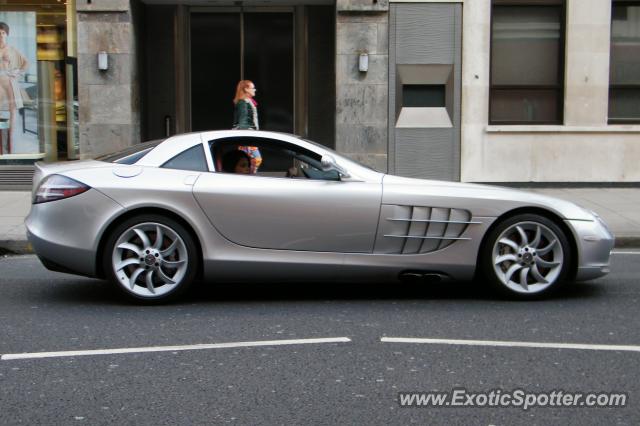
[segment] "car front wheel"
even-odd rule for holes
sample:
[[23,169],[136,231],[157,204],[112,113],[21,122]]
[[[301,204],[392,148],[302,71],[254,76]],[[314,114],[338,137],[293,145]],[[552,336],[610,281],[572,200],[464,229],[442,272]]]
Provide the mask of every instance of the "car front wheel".
[[566,278],[571,261],[571,251],[566,235],[559,226],[546,217],[535,214],[520,214],[504,220],[490,232],[483,250],[481,262],[485,278],[495,289],[504,294],[521,299],[537,298],[557,290]]
[[191,285],[195,277],[197,268],[197,248],[189,232],[179,223],[169,218],[158,215],[143,215],[127,219],[116,227],[107,241],[104,257],[104,270],[108,272],[109,279],[128,296],[137,300],[152,303],[170,300],[182,293]]

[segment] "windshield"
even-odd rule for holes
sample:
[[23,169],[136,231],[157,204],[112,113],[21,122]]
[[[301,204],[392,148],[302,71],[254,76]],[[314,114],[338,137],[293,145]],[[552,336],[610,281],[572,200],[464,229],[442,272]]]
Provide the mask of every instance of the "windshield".
[[156,140],[140,143],[115,152],[104,155],[96,158],[96,160],[101,161],[122,164],[134,164],[138,161],[159,144],[165,140]]
[[313,141],[295,136],[309,143],[335,154],[337,156],[360,167],[376,172],[378,172],[378,171],[369,166],[365,165],[358,161],[351,159],[347,157],[343,154],[341,154],[332,149]]

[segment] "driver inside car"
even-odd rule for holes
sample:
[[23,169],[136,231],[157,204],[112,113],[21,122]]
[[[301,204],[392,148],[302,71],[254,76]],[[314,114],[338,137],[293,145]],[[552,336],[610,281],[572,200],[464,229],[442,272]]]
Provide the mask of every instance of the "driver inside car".
[[305,178],[307,177],[302,170],[301,162],[298,160],[294,159],[293,166],[289,167],[285,175],[285,177],[296,178]]
[[248,154],[240,149],[230,151],[225,154],[222,159],[222,171],[227,173],[246,174],[251,174],[251,160]]

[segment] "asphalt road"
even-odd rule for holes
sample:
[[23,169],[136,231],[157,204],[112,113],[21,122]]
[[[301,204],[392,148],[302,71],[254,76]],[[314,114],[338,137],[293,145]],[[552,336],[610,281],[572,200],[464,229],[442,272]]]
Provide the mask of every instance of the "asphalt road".
[[[104,282],[46,271],[34,256],[0,257],[0,354],[93,350],[337,337],[349,338],[342,342],[220,348],[41,358],[0,360],[0,424],[277,424],[342,424],[346,425],[429,424],[499,425],[508,424],[639,424],[640,414],[640,254],[614,254],[610,276],[587,283],[570,284],[553,299],[535,302],[512,302],[489,297],[475,283],[453,283],[445,285],[283,285],[199,286],[178,304],[152,307],[136,306],[125,301]],[[586,393],[605,391],[627,393],[626,408],[490,407],[400,408],[398,392],[450,391],[460,388],[475,392],[522,390],[531,393],[558,391]],[[627,352],[606,346],[587,349],[540,347],[487,346],[486,341],[625,345]],[[391,337],[473,340],[472,344],[396,343],[380,341]]]

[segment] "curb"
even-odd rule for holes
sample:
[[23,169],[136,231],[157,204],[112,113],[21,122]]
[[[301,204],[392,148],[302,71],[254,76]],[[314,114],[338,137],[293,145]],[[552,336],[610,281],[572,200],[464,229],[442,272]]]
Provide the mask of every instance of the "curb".
[[[35,254],[32,245],[26,240],[0,240],[0,256],[5,255],[16,255]],[[631,249],[640,248],[640,236],[630,236],[626,237],[616,237],[614,249],[618,249],[622,248]]]
[[640,236],[630,236],[628,237],[616,237],[615,241],[615,245],[614,248],[640,248]]
[[35,253],[30,243],[26,240],[0,240],[0,255],[12,255],[33,254]]

